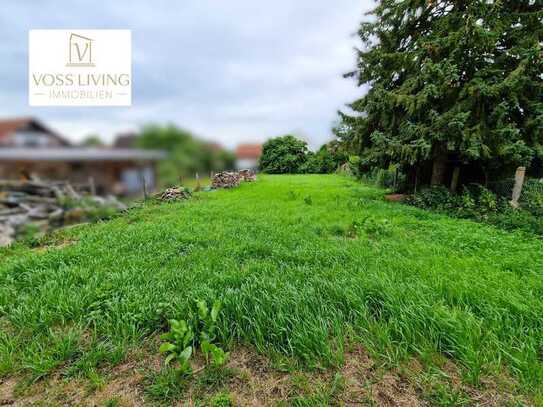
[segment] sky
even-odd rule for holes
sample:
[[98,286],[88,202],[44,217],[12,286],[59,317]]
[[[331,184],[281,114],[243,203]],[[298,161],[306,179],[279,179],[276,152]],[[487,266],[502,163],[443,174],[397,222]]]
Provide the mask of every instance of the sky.
[[[363,94],[352,79],[345,79],[341,76],[355,67],[356,30],[365,13],[375,4],[372,0],[283,0],[265,1],[243,0],[166,0],[138,1],[134,0],[96,1],[70,0],[1,0],[0,8],[0,117],[34,116],[76,143],[90,134],[97,134],[108,143],[119,133],[138,130],[147,123],[174,124],[189,130],[204,139],[216,141],[231,149],[242,142],[261,142],[270,137],[291,133],[302,136],[315,148],[332,138],[331,127],[337,119],[337,111]],[[133,74],[132,107],[29,107],[28,102],[28,33],[29,29],[132,29],[132,70]]]

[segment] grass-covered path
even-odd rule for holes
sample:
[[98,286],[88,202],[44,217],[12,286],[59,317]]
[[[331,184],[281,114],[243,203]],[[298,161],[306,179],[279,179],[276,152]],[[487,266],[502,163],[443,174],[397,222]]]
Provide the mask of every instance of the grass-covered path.
[[503,232],[489,226],[449,218],[383,200],[383,192],[346,178],[332,176],[261,176],[256,183],[246,183],[237,189],[197,194],[191,201],[161,205],[149,203],[107,222],[73,228],[54,235],[37,248],[20,246],[0,251],[0,375],[6,378],[41,380],[59,374],[68,381],[89,374],[97,374],[126,361],[127,355],[166,328],[168,318],[184,316],[194,299],[222,300],[221,338],[232,350],[242,344],[268,357],[287,356],[304,368],[343,366],[344,345],[359,344],[376,361],[389,367],[400,366],[413,359],[434,370],[454,362],[464,384],[478,388],[492,378],[501,378],[510,393],[523,392],[532,402],[541,396],[543,377],[543,241],[526,235]]

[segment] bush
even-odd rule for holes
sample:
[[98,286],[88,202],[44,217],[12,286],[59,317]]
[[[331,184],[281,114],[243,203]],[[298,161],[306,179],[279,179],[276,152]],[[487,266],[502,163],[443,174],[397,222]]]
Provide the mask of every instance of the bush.
[[235,156],[230,152],[215,147],[204,141],[199,139],[190,132],[171,125],[166,126],[152,125],[146,125],[136,140],[136,146],[145,149],[157,149],[166,152],[166,158],[159,161],[158,166],[159,181],[163,187],[177,186],[181,177],[194,177],[196,173],[207,174],[211,171],[215,172],[233,168],[235,161]]
[[323,145],[316,153],[310,152],[308,153],[306,162],[300,167],[300,172],[316,174],[327,174],[336,172],[338,169],[347,159],[346,155],[341,151],[336,148],[334,142],[332,142]]
[[[393,189],[399,191],[405,190],[406,181],[406,177],[399,167],[394,165],[392,165],[387,168],[373,168],[371,171],[363,172],[362,173],[359,166],[358,178],[367,182],[383,188]],[[349,163],[352,163],[353,161],[351,156]],[[358,160],[354,159],[354,163],[356,164]]]
[[523,187],[520,203],[522,207],[533,215],[539,217],[543,216],[543,179],[532,179],[526,181]]
[[543,236],[543,222],[531,211],[537,211],[538,201],[532,197],[530,210],[522,208],[516,209],[512,208],[507,198],[498,198],[496,194],[479,184],[464,185],[462,193],[458,194],[453,194],[446,188],[442,186],[432,186],[409,198],[407,202],[412,205],[425,209],[446,213],[451,216],[472,219],[491,224],[506,230],[513,230],[518,229]]
[[262,172],[273,174],[300,173],[302,166],[306,163],[308,152],[307,143],[291,135],[274,138],[269,140],[263,145],[263,149],[259,165]]
[[354,155],[352,155],[348,157],[348,161],[347,161],[349,168],[350,173],[355,177],[359,179],[362,177],[361,164],[361,160],[360,156]]

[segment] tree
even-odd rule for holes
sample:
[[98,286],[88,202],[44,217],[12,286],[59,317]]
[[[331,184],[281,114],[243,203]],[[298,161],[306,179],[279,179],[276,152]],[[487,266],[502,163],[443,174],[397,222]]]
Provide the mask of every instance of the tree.
[[201,175],[211,172],[232,168],[235,158],[232,153],[225,150],[216,145],[209,144],[198,139],[190,132],[172,125],[165,126],[155,125],[146,125],[135,143],[141,148],[162,150],[167,153],[167,158],[159,163],[159,175],[161,182],[165,185],[178,185],[180,177],[194,177],[197,172]]
[[96,147],[104,147],[105,145],[100,136],[93,134],[89,134],[81,143],[81,145],[85,147],[91,147],[95,148]]
[[304,173],[325,174],[335,172],[339,167],[341,165],[346,162],[348,158],[337,141],[335,140],[323,145],[314,153],[310,151],[306,157],[306,162],[301,166],[300,171]]
[[412,178],[421,177],[420,181],[443,185],[452,163],[456,166],[467,165],[488,177],[497,175],[518,165],[529,165],[534,158],[543,156],[543,56],[541,46],[543,39],[543,3],[539,0],[411,0],[407,1],[381,0],[373,12],[374,19],[362,23],[358,33],[364,47],[357,51],[358,61],[356,70],[348,75],[357,78],[359,86],[370,86],[367,95],[349,105],[355,113],[339,113],[342,119],[335,133],[351,151],[360,156],[361,166],[386,168],[390,164],[399,164],[412,174]]
[[306,142],[302,141],[291,135],[287,135],[282,137],[273,138],[269,140],[263,145],[263,149],[259,164],[261,171],[273,174],[296,173],[300,172],[301,168],[305,163],[307,159],[308,150]]

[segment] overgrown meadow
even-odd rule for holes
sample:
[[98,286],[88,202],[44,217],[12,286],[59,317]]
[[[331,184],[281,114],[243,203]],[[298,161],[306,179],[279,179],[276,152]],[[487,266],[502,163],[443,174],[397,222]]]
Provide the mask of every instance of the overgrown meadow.
[[510,376],[521,392],[537,397],[542,394],[543,372],[543,241],[526,233],[501,231],[492,227],[447,217],[383,200],[383,191],[337,175],[294,176],[260,176],[256,183],[245,183],[238,189],[199,193],[190,201],[171,204],[147,203],[109,221],[62,231],[34,245],[20,245],[0,252],[0,375],[23,376],[36,380],[60,371],[68,379],[100,366],[121,364],[129,350],[139,347],[144,340],[166,330],[170,318],[184,318],[196,299],[223,302],[218,332],[219,341],[230,349],[242,343],[264,354],[289,356],[305,369],[341,365],[346,343],[361,343],[377,361],[394,367],[413,356],[428,363],[444,356],[459,365],[465,382],[477,386],[484,377]]

